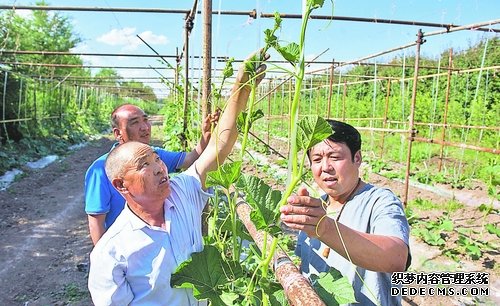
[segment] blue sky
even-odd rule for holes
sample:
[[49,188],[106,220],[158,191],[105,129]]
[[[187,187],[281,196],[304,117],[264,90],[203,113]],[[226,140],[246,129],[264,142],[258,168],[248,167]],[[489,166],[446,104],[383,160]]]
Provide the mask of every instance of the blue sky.
[[[84,40],[74,51],[97,53],[139,53],[152,54],[150,50],[135,37],[137,33],[161,54],[175,55],[176,48],[182,49],[183,43],[183,14],[149,14],[141,13],[77,12],[64,11],[59,14],[70,17],[76,32]],[[417,30],[422,27],[338,21],[310,20],[308,28],[306,46],[306,56],[310,59],[327,50],[318,60],[323,61],[349,61],[415,41]],[[408,20],[438,23],[450,23],[462,25],[492,20],[500,18],[500,0],[381,0],[374,1],[350,0],[336,0],[334,4],[333,14],[339,16]],[[273,19],[258,18],[254,21],[245,16],[213,15],[213,56],[230,56],[241,60],[263,44],[263,31],[273,25]],[[178,9],[191,9],[193,0],[151,0],[147,1],[131,0],[47,0],[52,6],[120,7]],[[255,8],[257,12],[272,13],[277,10],[282,13],[297,14],[301,13],[302,1],[296,0],[213,0],[213,10],[249,11]],[[471,31],[463,31],[428,38],[421,51],[424,55],[434,57],[448,48],[463,49],[483,38],[495,36],[490,33]],[[160,66],[156,59],[138,58],[85,57],[86,63],[100,65],[145,65]],[[300,19],[284,19],[280,39],[287,41],[298,41],[300,26]],[[190,42],[192,55],[201,55],[202,16],[198,15],[195,20],[195,24]],[[124,77],[158,76],[156,72],[141,70],[118,70]],[[378,62],[385,62],[393,56],[413,53],[415,49],[412,48],[372,60]],[[326,0],[323,8],[313,13],[317,15],[330,15],[332,11],[332,3]],[[12,0],[2,0],[3,4],[14,5],[33,5],[34,1]],[[190,61],[190,66],[201,66],[201,60],[194,59]],[[423,28],[424,33],[439,30],[438,28]],[[160,91],[163,85],[150,85]],[[272,54],[273,59],[281,60],[278,55]],[[216,68],[222,68],[223,64],[217,63]],[[199,72],[192,72],[192,76],[197,77]],[[203,1],[199,0],[199,9]]]

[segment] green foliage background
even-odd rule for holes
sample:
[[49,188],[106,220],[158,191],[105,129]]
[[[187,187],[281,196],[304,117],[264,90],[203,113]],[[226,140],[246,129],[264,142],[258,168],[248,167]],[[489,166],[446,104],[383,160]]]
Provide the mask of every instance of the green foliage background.
[[[16,65],[16,63],[37,63],[83,65],[82,59],[75,55],[54,56],[34,54],[9,54],[0,52],[0,99],[3,109],[0,126],[0,175],[12,168],[21,166],[28,161],[37,159],[48,154],[64,155],[70,145],[88,140],[91,136],[102,132],[109,128],[109,115],[115,107],[124,103],[136,104],[149,113],[157,113],[161,107],[157,104],[153,89],[139,82],[120,80],[117,72],[111,69],[104,69],[92,77],[90,70],[85,68],[71,69],[56,66]],[[55,51],[68,52],[82,41],[74,30],[70,19],[59,14],[47,11],[34,11],[31,17],[22,17],[9,9],[0,13],[0,50],[14,50]],[[37,5],[48,5],[43,1],[38,1]]]
[[[132,103],[141,106],[148,114],[163,114],[165,118],[163,143],[169,150],[182,150],[182,144],[178,136],[182,131],[181,101],[173,96],[159,102],[151,88],[139,82],[122,80],[115,70],[103,69],[93,76],[89,69],[68,69],[60,67],[31,66],[4,64],[0,70],[0,101],[4,101],[5,115],[0,118],[11,122],[0,123],[0,173],[47,154],[64,154],[69,145],[81,142],[109,128],[108,116],[115,107],[124,103]],[[384,114],[388,78],[393,78],[389,95],[388,120],[387,128],[403,130],[408,128],[415,56],[399,56],[389,62],[395,66],[358,66],[345,70],[337,71],[333,78],[331,93],[328,76],[306,76],[300,104],[300,114],[315,114],[325,117],[342,118],[358,127],[383,127],[383,120],[356,120],[352,118],[382,118]],[[464,49],[454,51],[448,114],[448,124],[499,127],[500,109],[499,105],[500,95],[498,69],[462,73],[458,70],[492,66],[500,62],[499,38],[495,37]],[[0,15],[0,49],[8,50],[69,51],[81,41],[68,18],[56,13],[45,11],[34,11],[32,17],[22,17],[6,9]],[[412,173],[419,173],[417,180],[427,183],[449,177],[458,187],[464,187],[469,178],[479,178],[493,186],[497,186],[500,180],[498,168],[498,155],[450,147],[444,149],[445,158],[452,160],[439,174],[429,161],[439,155],[440,148],[437,144],[414,143],[412,155]],[[443,119],[447,81],[448,50],[436,58],[421,57],[420,76],[442,73],[418,80],[415,123],[441,123]],[[259,105],[268,119],[257,121],[252,131],[269,131],[272,136],[286,136],[288,105],[292,97],[293,84],[286,83],[271,96],[269,106]],[[402,133],[384,133],[384,150],[380,147],[382,139],[381,133],[363,132],[365,159],[372,161],[379,159],[404,163],[407,152],[407,141]],[[447,127],[445,141],[498,149],[499,131],[494,129],[476,129]],[[58,56],[0,53],[0,63],[26,62],[82,65],[82,59],[76,55]],[[201,120],[198,107],[192,100],[188,112],[188,140],[192,147],[198,138]],[[443,130],[440,126],[417,125],[417,136],[430,139],[439,139]],[[368,75],[371,82],[346,85],[345,101],[343,95],[343,84],[367,80]],[[86,78],[81,81],[66,81],[65,76]],[[265,94],[268,89],[263,81],[260,87],[260,94]],[[171,88],[172,92],[178,91],[182,97],[183,88]],[[426,67],[440,67],[439,71]],[[41,0],[37,5],[47,5]],[[328,101],[331,94],[330,107]]]

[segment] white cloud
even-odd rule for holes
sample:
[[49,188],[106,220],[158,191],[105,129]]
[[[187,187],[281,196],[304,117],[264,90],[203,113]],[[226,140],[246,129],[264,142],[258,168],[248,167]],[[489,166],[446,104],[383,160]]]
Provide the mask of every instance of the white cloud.
[[169,42],[166,36],[162,35],[157,35],[153,33],[150,31],[146,31],[142,32],[142,33],[138,35],[143,39],[149,44],[154,45],[164,45],[168,43]]
[[[141,45],[142,41],[136,36],[136,28],[127,27],[122,29],[113,29],[97,38],[97,41],[101,42],[108,45],[115,46],[123,46],[122,51],[129,51],[137,49],[137,47]],[[163,35],[157,35],[150,31],[144,31],[138,35],[149,44],[152,45],[164,45],[169,42],[167,37]]]
[[109,32],[104,34],[97,38],[97,41],[104,43],[108,45],[116,46],[117,45],[125,45],[130,44],[132,40],[136,39],[135,34],[136,29],[127,27],[128,28],[118,29],[113,29]]

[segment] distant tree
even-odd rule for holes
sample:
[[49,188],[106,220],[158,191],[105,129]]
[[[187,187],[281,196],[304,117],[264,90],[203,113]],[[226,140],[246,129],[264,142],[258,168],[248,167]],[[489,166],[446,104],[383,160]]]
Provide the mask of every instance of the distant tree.
[[116,70],[109,68],[104,68],[102,69],[101,69],[95,74],[94,79],[94,83],[99,85],[118,86],[121,81],[122,81],[123,77],[120,76]]
[[[74,32],[73,27],[68,18],[56,13],[48,11],[34,11],[29,17],[22,17],[13,10],[7,10],[0,13],[0,50],[41,51],[69,51],[82,41]],[[5,101],[5,119],[16,119],[20,101],[21,89],[20,78],[25,77],[39,76],[49,80],[58,76],[81,75],[89,76],[89,71],[82,69],[72,69],[57,67],[45,67],[9,64],[11,71],[1,71],[0,86],[8,88],[8,94],[3,98],[3,91],[0,91],[0,101]],[[0,62],[7,63],[25,62],[32,63],[72,64],[81,65],[82,61],[80,57],[75,55],[57,56],[22,54],[14,54],[10,55],[0,54]],[[15,122],[0,125],[0,137],[3,143],[7,140],[19,141],[22,137],[19,124]],[[48,90],[44,97],[46,101],[56,101],[54,90]],[[49,112],[61,107],[53,103],[45,106],[44,111]],[[44,6],[48,4],[44,1],[38,1],[35,5]],[[8,72],[6,85],[4,74]],[[28,82],[25,82],[23,87],[25,91]]]
[[157,99],[155,94],[153,90],[150,86],[144,85],[144,83],[136,81],[125,81],[121,83],[121,88],[122,88],[120,92],[121,96],[127,97],[131,97],[141,99],[147,101],[156,101]]

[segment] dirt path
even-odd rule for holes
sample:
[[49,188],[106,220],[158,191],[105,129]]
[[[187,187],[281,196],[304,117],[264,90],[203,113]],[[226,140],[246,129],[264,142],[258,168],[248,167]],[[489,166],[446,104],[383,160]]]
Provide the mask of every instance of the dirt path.
[[83,203],[83,182],[86,169],[95,158],[109,150],[112,142],[108,139],[104,138],[86,146],[41,170],[23,169],[26,175],[0,194],[0,239],[1,243],[0,254],[0,293],[0,305],[92,305],[87,289],[86,273],[78,270],[77,265],[85,261],[91,249]]

